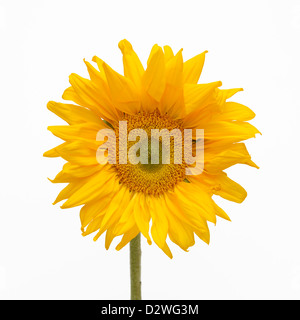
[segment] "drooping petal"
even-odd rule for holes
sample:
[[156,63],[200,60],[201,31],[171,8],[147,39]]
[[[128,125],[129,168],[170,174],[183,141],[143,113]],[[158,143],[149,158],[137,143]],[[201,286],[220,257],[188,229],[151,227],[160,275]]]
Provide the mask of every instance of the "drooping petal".
[[114,228],[114,232],[116,235],[120,235],[127,232],[136,225],[134,214],[134,208],[136,204],[136,200],[137,194],[135,193],[128,202],[118,223]]
[[162,199],[159,197],[152,197],[149,202],[151,209],[152,224],[151,229],[151,234],[154,242],[162,249],[166,248],[165,247],[168,230],[168,221],[164,213],[165,209]]
[[124,233],[124,234],[120,243],[117,245],[116,250],[120,250],[126,245],[139,234],[140,230],[139,229],[135,224],[128,232]]
[[69,208],[81,205],[90,201],[96,198],[101,194],[102,197],[106,196],[109,197],[113,197],[114,193],[113,193],[116,183],[116,179],[115,174],[102,166],[102,170],[96,173],[91,177],[90,177],[88,182],[70,196],[68,200],[60,208]]
[[145,196],[142,194],[138,194],[136,200],[136,205],[134,208],[134,216],[136,224],[140,230],[147,240],[151,243],[151,240],[149,234],[149,222],[151,217],[150,214],[149,209],[145,201]]
[[100,232],[102,233],[112,226],[115,223],[119,221],[130,201],[131,195],[129,191],[126,187],[120,186],[119,185],[119,189],[116,195],[111,199],[110,204],[103,220],[101,224]]
[[[172,208],[171,203],[180,211],[185,218],[181,218],[181,220],[191,226],[195,232],[197,231],[201,233],[206,232],[207,228],[207,226],[206,221],[200,213],[199,215],[199,209],[195,210],[194,205],[193,207],[191,202],[191,205],[183,192],[183,195],[180,190],[178,190],[176,186],[174,192],[175,193],[169,193],[167,197],[166,195],[166,200],[169,196],[170,202],[168,204],[169,208]],[[185,200],[186,201],[182,201],[182,196]],[[172,212],[176,212],[175,210]]]
[[190,217],[189,212],[184,211],[184,210],[180,204],[180,203],[179,199],[171,192],[169,192],[165,194],[165,201],[169,211],[179,220],[180,220],[182,224],[186,224],[194,230],[203,231],[202,220],[195,223],[196,219],[197,221],[197,215],[195,218],[195,215],[191,216]]
[[[105,211],[99,214],[90,222],[89,223],[86,228],[82,233],[82,236],[86,236],[97,231],[100,227],[103,220]],[[99,238],[98,232],[93,239],[95,242],[97,238]]]
[[252,161],[250,156],[244,143],[235,143],[229,147],[223,148],[218,152],[219,147],[212,150],[213,154],[209,154],[210,147],[206,153],[206,160],[204,168],[206,172],[213,174],[219,173],[225,169],[229,168],[229,167],[239,163],[240,164],[246,164],[258,168],[256,164]]
[[[180,201],[187,207],[193,208],[193,211],[195,212],[195,216],[197,219],[197,215],[215,224],[216,222],[216,218],[211,197],[203,190],[196,185],[189,183],[182,182],[178,184],[175,188],[174,192],[177,196]],[[197,199],[195,202],[194,194],[197,194]]]
[[231,221],[231,220],[224,210],[221,208],[215,203],[214,204],[215,210],[215,214],[220,217],[226,220]]
[[205,232],[201,232],[195,231],[195,234],[203,241],[208,244],[210,243],[210,233],[208,227],[207,230]]
[[230,201],[233,201],[238,203],[242,203],[245,199],[247,197],[247,193],[245,189],[240,185],[234,181],[232,180],[225,174],[226,175],[218,175],[218,181],[220,184],[220,189],[215,190],[214,193]]
[[209,174],[204,172],[199,176],[194,176],[190,177],[191,182],[199,184],[202,188],[208,188],[208,192],[210,192],[213,194],[218,195],[222,197],[227,200],[239,203],[241,203],[246,199],[247,193],[245,189],[240,185],[234,181],[229,178],[226,173],[222,172],[218,174]]
[[165,243],[162,249],[165,254],[171,259],[173,258],[172,252],[171,251],[169,247],[166,242]]
[[[103,216],[105,213],[105,211],[109,204],[109,198],[104,197],[99,199],[96,198],[94,201],[86,203],[81,209],[80,211],[81,227],[82,232],[86,232],[84,230],[87,225],[92,221],[99,216]],[[98,229],[94,230],[95,231]]]
[[62,189],[53,203],[53,205],[54,205],[59,202],[68,198],[74,193],[78,190],[86,183],[88,179],[81,179],[77,181],[69,183],[64,189]]
[[166,207],[165,213],[168,220],[168,233],[171,241],[175,243],[184,250],[187,251],[187,250],[190,246],[194,245],[194,237],[192,229],[189,225],[189,224],[184,223],[181,219],[178,218],[178,215],[171,211],[168,206],[166,200],[164,200],[165,202],[165,209]]

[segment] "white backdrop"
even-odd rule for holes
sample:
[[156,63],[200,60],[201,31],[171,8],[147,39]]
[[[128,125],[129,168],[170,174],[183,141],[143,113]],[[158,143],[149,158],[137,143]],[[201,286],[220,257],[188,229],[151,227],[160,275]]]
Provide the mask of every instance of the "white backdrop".
[[92,236],[82,237],[80,231],[79,208],[63,210],[51,204],[63,186],[51,184],[46,177],[53,178],[63,164],[62,160],[42,158],[42,153],[61,142],[46,130],[47,126],[64,123],[45,108],[49,100],[62,101],[61,96],[68,83],[68,75],[74,72],[87,77],[83,58],[90,61],[95,54],[122,73],[122,57],[117,44],[123,37],[130,41],[145,65],[152,44],[169,45],[177,52],[182,47],[185,60],[208,49],[201,82],[222,80],[224,88],[243,87],[245,91],[237,94],[234,100],[252,108],[258,116],[251,122],[264,134],[248,141],[247,145],[254,161],[260,166],[259,170],[239,164],[226,172],[247,189],[248,196],[242,205],[216,199],[231,217],[232,223],[219,219],[216,226],[210,224],[211,242],[209,246],[200,241],[186,253],[171,244],[174,257],[171,261],[160,249],[143,241],[142,267],[143,299],[300,299],[299,164],[299,112],[300,2],[295,0],[221,1],[155,1],[73,1],[10,1],[1,0],[0,5],[1,152],[0,281],[0,298],[5,299],[129,299],[129,251],[127,247],[118,252],[114,249],[119,239],[114,241],[110,250],[105,250],[103,237],[94,243]]

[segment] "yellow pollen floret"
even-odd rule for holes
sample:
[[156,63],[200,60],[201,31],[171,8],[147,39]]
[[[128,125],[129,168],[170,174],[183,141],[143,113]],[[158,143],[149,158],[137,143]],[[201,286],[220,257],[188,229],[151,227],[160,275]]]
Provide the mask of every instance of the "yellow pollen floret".
[[[147,133],[148,139],[148,164],[140,164],[136,165],[132,164],[128,161],[127,164],[119,164],[119,148],[117,147],[117,164],[114,165],[118,177],[120,182],[128,187],[130,191],[141,192],[150,195],[159,195],[169,190],[172,190],[177,183],[183,181],[185,178],[185,171],[186,165],[183,158],[181,164],[174,163],[174,152],[176,148],[173,137],[170,137],[170,164],[162,164],[162,149],[164,148],[163,141],[160,136],[159,145],[160,160],[158,164],[151,164],[151,129],[166,129],[170,131],[174,129],[178,129],[183,133],[182,120],[173,120],[167,115],[161,115],[159,111],[155,110],[154,112],[140,112],[135,115],[124,115],[122,121],[127,121],[127,133],[134,129],[142,129]],[[118,124],[116,124],[115,129],[117,144],[118,147],[120,143],[119,136]],[[135,143],[133,142],[127,142],[127,151]]]

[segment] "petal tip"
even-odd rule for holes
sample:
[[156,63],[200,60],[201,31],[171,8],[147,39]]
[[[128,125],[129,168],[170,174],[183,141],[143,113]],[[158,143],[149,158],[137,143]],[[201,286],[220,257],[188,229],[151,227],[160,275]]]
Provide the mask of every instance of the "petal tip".
[[133,48],[131,44],[127,39],[125,39],[121,40],[118,44],[118,46],[122,53],[126,52],[128,50],[132,50]]

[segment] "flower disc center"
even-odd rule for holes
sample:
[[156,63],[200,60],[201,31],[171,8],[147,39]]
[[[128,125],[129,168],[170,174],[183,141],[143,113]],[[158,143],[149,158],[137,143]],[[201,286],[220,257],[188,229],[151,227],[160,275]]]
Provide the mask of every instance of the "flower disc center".
[[[162,115],[157,111],[152,112],[140,112],[135,115],[124,115],[122,121],[127,121],[127,137],[133,129],[143,129],[147,134],[147,138],[143,139],[141,138],[136,141],[126,141],[127,153],[127,164],[121,164],[119,151],[123,140],[119,136],[119,128],[117,124],[115,128],[117,147],[115,169],[120,182],[128,187],[131,191],[140,192],[151,195],[159,195],[169,190],[172,190],[177,183],[185,179],[185,171],[186,165],[182,156],[179,164],[174,159],[178,146],[174,141],[174,137],[170,136],[170,146],[166,145],[164,140],[161,136],[153,137],[152,129],[159,129],[159,131],[166,129],[170,132],[174,129],[179,129],[182,134],[183,130],[182,121],[172,119],[166,115]],[[140,162],[136,164],[131,163],[128,156],[134,146],[137,142],[147,150],[142,161],[141,148],[137,149],[136,156],[140,158]],[[183,142],[180,142],[182,147]]]

